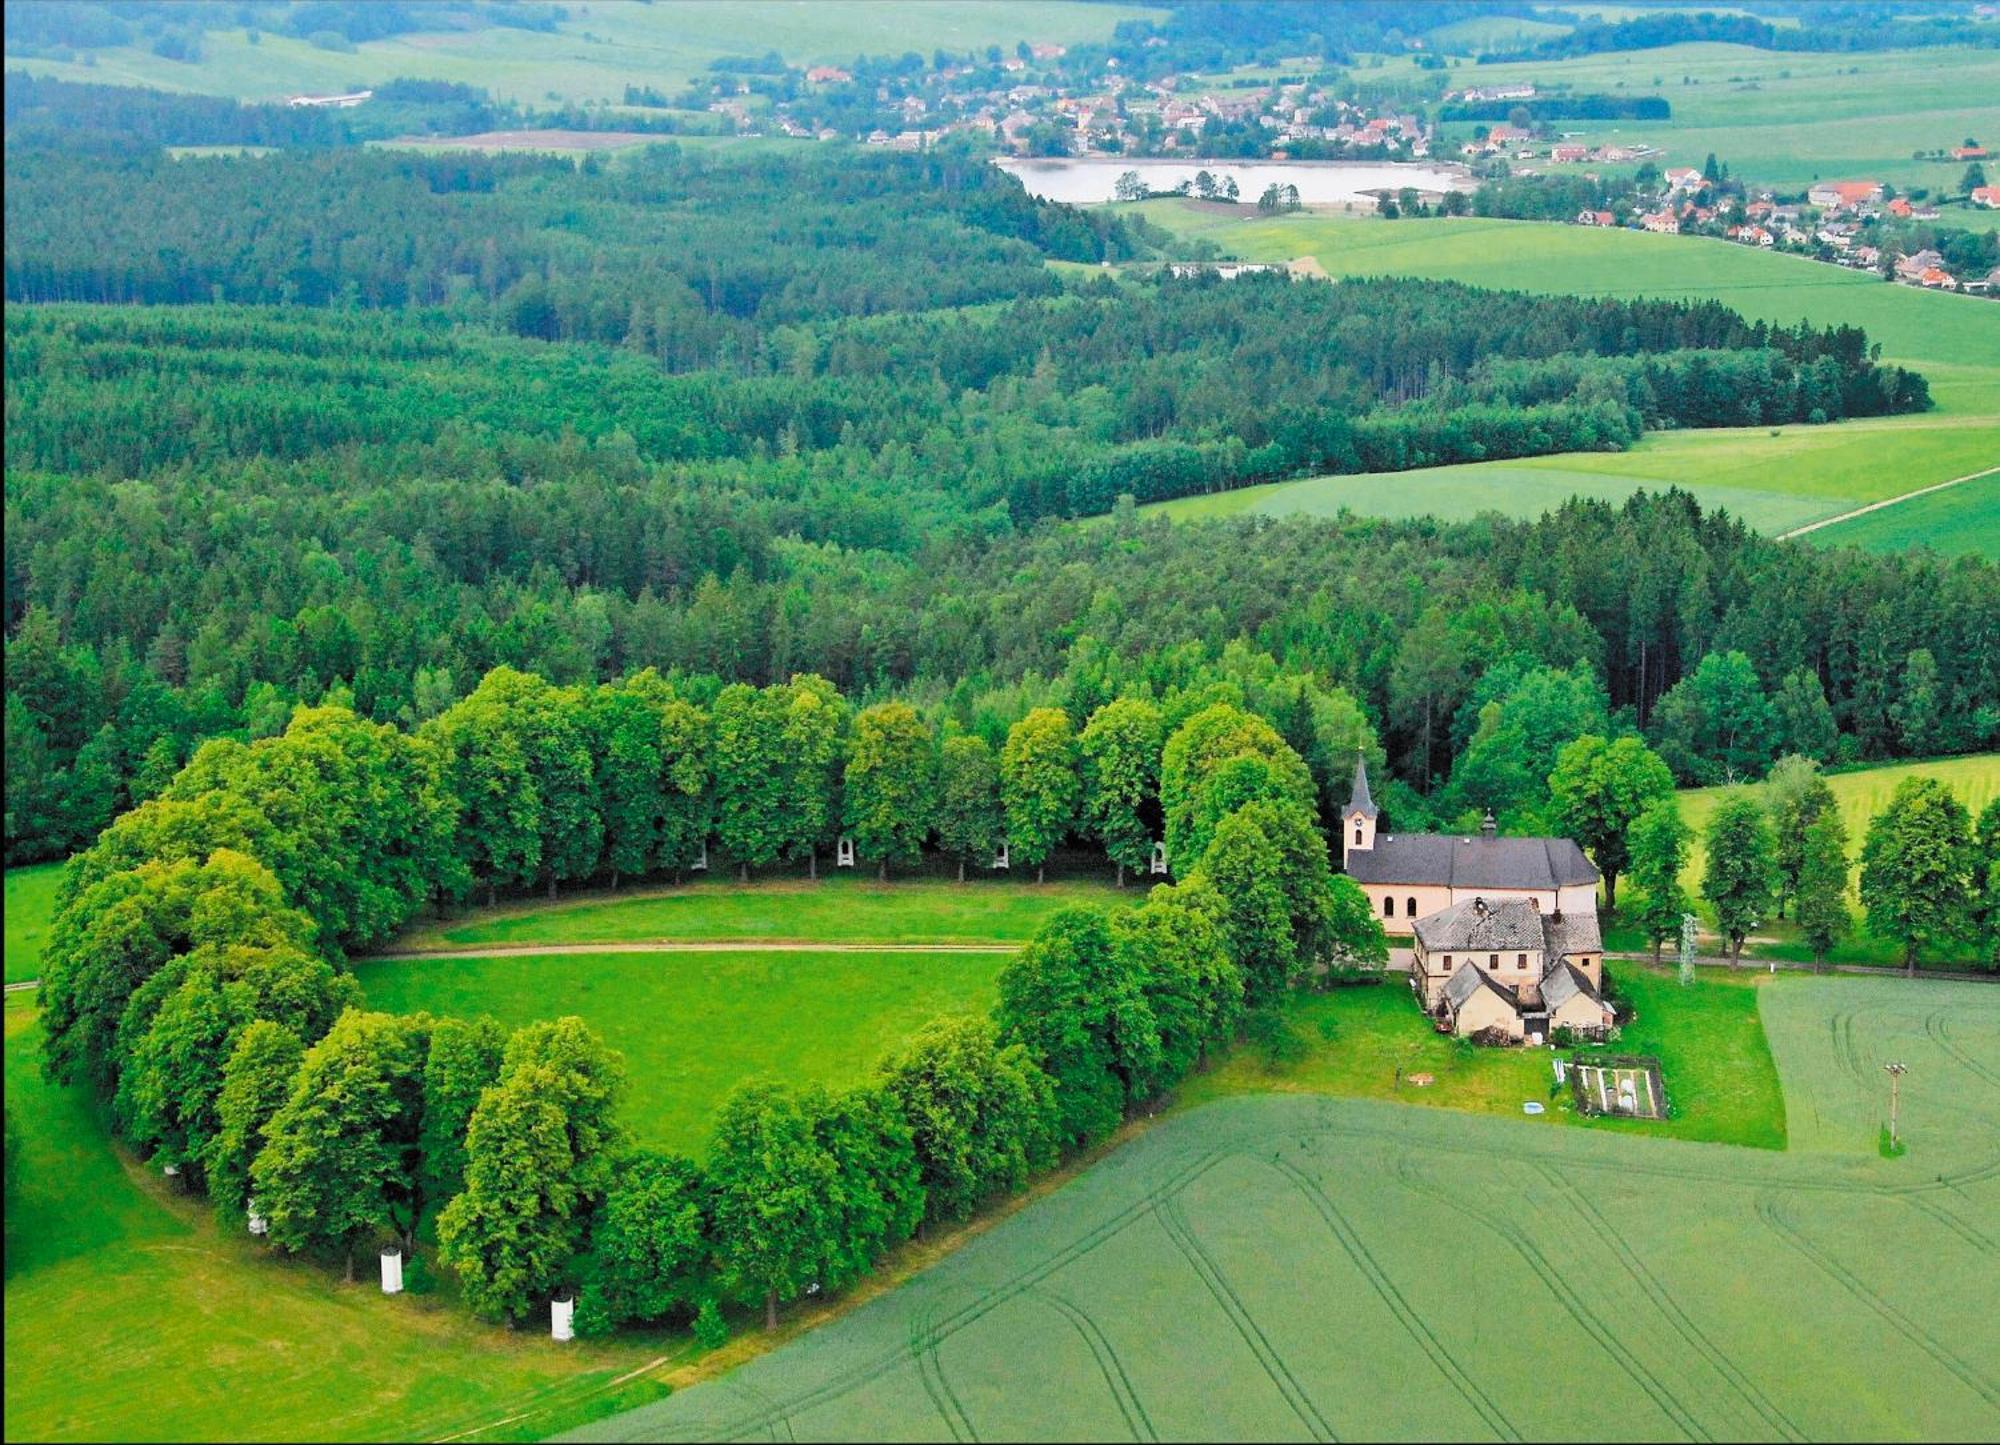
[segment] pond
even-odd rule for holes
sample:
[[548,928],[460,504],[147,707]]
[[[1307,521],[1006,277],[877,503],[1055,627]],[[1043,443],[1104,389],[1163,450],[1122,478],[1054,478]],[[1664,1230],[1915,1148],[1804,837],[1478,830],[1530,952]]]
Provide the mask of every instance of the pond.
[[1096,157],[1047,159],[1004,158],[995,162],[1038,198],[1075,204],[1110,202],[1118,177],[1128,171],[1136,172],[1151,191],[1166,192],[1205,169],[1220,183],[1234,177],[1241,202],[1251,205],[1271,184],[1296,186],[1305,205],[1337,205],[1368,201],[1370,192],[1411,187],[1428,193],[1472,189],[1473,181],[1462,168],[1450,164],[1335,161],[1160,160]]

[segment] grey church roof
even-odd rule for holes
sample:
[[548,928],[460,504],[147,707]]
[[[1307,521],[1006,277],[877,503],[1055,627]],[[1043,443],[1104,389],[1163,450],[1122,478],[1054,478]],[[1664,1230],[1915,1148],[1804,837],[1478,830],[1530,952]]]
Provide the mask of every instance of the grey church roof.
[[1373,819],[1379,815],[1379,811],[1372,801],[1365,765],[1365,756],[1358,755],[1350,801],[1343,813],[1343,818],[1358,814]]
[[1603,951],[1603,943],[1598,918],[1594,912],[1573,912],[1544,916],[1543,923],[1547,954],[1552,958]]
[[1346,870],[1359,883],[1447,886],[1458,889],[1489,889],[1552,890],[1561,886],[1596,885],[1600,875],[1574,841],[1566,838],[1465,837],[1433,834],[1378,835],[1372,849],[1350,849],[1346,856]]

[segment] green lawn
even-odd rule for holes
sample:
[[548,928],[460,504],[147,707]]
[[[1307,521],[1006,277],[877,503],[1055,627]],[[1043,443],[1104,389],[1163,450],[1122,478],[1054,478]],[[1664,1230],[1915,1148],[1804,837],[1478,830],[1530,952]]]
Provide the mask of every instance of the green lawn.
[[599,893],[554,905],[528,901],[442,923],[427,921],[412,925],[396,942],[397,949],[528,943],[562,944],[640,941],[787,941],[893,943],[983,943],[1029,939],[1047,913],[1071,904],[1111,904],[1140,898],[1137,887],[1121,893],[1107,883],[1055,881],[1039,885],[984,877],[967,883],[911,877],[883,885],[866,876],[833,872],[815,883],[800,879],[740,885],[719,880],[670,888],[634,890],[627,897]]
[[[1725,1142],[1772,1149],[1785,1148],[1785,1110],[1774,1065],[1758,1019],[1756,975],[1710,976],[1683,990],[1669,974],[1638,965],[1612,964],[1613,983],[1633,1005],[1635,1017],[1614,1046],[1615,1051],[1658,1055],[1676,1117],[1663,1121],[1593,1119],[1574,1113],[1566,1092],[1556,1094],[1549,1049],[1488,1049],[1436,1035],[1400,976],[1381,984],[1298,997],[1288,1011],[1306,1051],[1301,1060],[1275,1069],[1247,1046],[1183,1087],[1180,1102],[1189,1106],[1240,1093],[1276,1092],[1331,1094],[1521,1118],[1524,1101],[1543,1101],[1549,1112],[1524,1121],[1536,1125],[1567,1123],[1667,1137]],[[1409,1082],[1410,1075],[1429,1073],[1434,1081],[1422,1087]]]
[[371,1007],[400,1012],[423,1010],[462,1016],[490,1013],[510,1026],[571,1014],[582,1017],[625,1055],[630,1082],[625,1115],[636,1136],[646,1144],[694,1154],[704,1152],[715,1111],[736,1083],[758,1076],[839,1086],[865,1078],[886,1052],[939,1013],[985,1011],[995,999],[995,981],[1010,954],[831,953],[746,951],[741,953],[623,954],[426,960],[421,962],[362,961],[356,968]]
[[[1764,1003],[1800,1147],[1781,1152],[1574,1128],[1439,1109],[1293,1093],[1227,1099],[1176,1114],[895,1291],[723,1377],[578,1434],[591,1439],[1223,1438],[1966,1440],[1989,1437],[2000,1405],[2000,1315],[1992,1309],[1993,1219],[2000,1202],[2000,1088],[2000,989],[1799,977],[1739,991]],[[1908,1156],[1883,1161],[1871,1147],[1884,1104],[1879,1062],[1904,1059]],[[1713,1013],[1718,1037],[1743,1023],[1735,1001]]]
[[[1333,515],[1344,507],[1367,514],[1467,517],[1489,509],[1533,517],[1575,494],[1618,499],[1637,486],[1679,485],[1767,531],[1780,532],[1993,466],[2000,455],[2000,307],[1972,298],[1928,294],[1797,257],[1762,254],[1721,241],[1548,224],[1470,219],[1385,222],[1321,216],[1246,219],[1176,200],[1139,203],[1150,220],[1250,260],[1310,259],[1329,276],[1406,275],[1495,287],[1621,297],[1653,295],[1718,301],[1756,319],[1862,325],[1889,357],[1925,373],[1938,406],[1923,415],[1856,420],[1831,426],[1651,433],[1629,452],[1573,454],[1400,473],[1393,488],[1372,477],[1320,477],[1159,504],[1168,515],[1198,517],[1241,513]],[[1987,479],[1807,534],[1815,543],[1899,547],[1918,539],[1948,553],[1971,552],[2000,559],[2000,506]]]
[[282,1264],[237,1230],[223,1230],[202,1203],[166,1194],[157,1175],[121,1158],[109,1148],[98,1116],[80,1091],[49,1086],[39,1074],[39,1030],[32,1006],[16,996],[5,1011],[5,1083],[19,1189],[7,1200],[5,1430],[7,1440],[210,1440],[439,1439],[518,1416],[477,1439],[533,1439],[614,1406],[656,1397],[660,1387],[644,1380],[612,1387],[620,1375],[682,1344],[640,1335],[605,1344],[554,1345],[543,1332],[512,1333],[475,1324],[458,1306],[436,1297],[384,1297],[372,1282],[343,1286],[335,1272],[307,1264]]
[[7,65],[68,79],[268,100],[301,91],[336,91],[402,77],[436,79],[477,85],[503,98],[536,105],[557,101],[620,101],[628,84],[670,91],[705,73],[709,61],[726,56],[758,56],[775,47],[792,64],[849,63],[857,56],[970,49],[1022,41],[1065,43],[1107,38],[1119,21],[1155,13],[1137,7],[1072,3],[1068,0],[733,0],[728,6],[700,0],[662,0],[649,4],[605,4],[574,5],[553,34],[495,26],[462,32],[421,33],[362,43],[345,55],[268,32],[253,46],[242,29],[207,32],[198,64],[167,60],[137,46],[85,52],[95,64],[7,56]]
[[10,869],[5,872],[4,982],[11,983],[37,977],[63,865],[57,862]]

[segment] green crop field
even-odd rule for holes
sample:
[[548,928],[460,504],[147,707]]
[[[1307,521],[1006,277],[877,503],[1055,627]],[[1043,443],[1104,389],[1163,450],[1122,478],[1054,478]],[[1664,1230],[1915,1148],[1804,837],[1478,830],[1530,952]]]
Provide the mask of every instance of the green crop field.
[[[1379,1102],[1284,1095],[1221,1101],[1174,1117],[904,1286],[730,1375],[576,1434],[583,1439],[1242,1438],[1603,1438],[1988,1439],[2000,1423],[2000,1316],[1991,1309],[2000,1154],[2000,991],[1982,986],[1785,978],[1759,988],[1796,1125],[1789,1153],[1568,1129]],[[1905,1157],[1876,1157],[1884,1090],[1879,1064],[1892,1054],[1904,1062]]]
[[416,924],[397,941],[397,948],[443,948],[516,943],[557,944],[648,941],[803,941],[844,943],[979,943],[1026,940],[1050,911],[1073,903],[1104,903],[1139,897],[1136,887],[1122,895],[1106,883],[1054,881],[1039,885],[984,878],[966,884],[912,877],[881,885],[872,878],[829,872],[816,883],[791,879],[743,886],[723,881],[586,896],[556,905],[538,902],[511,903],[461,920]]
[[734,1085],[756,1076],[838,1085],[857,1082],[895,1045],[939,1013],[984,1011],[994,1002],[994,981],[1010,955],[1004,952],[908,953],[746,951],[440,959],[417,962],[363,961],[356,968],[371,1007],[397,1012],[430,1011],[466,1017],[489,1012],[511,1027],[539,1019],[579,1015],[625,1055],[628,1070],[627,1121],[641,1142],[692,1154],[704,1152],[715,1111]]
[[7,983],[33,979],[37,974],[62,870],[60,862],[6,870],[4,891],[5,925],[4,978]]
[[[1491,85],[1527,81],[1545,90],[1662,96],[1673,106],[1671,121],[1565,121],[1560,128],[1589,142],[1650,143],[1664,150],[1657,163],[1700,166],[1711,151],[1741,177],[1760,185],[1801,189],[1815,179],[1873,178],[1935,191],[1955,191],[1964,163],[1914,161],[1913,153],[1957,146],[1969,135],[1986,141],[1997,120],[1992,96],[2000,91],[2000,53],[1976,49],[1819,53],[1771,51],[1738,45],[1700,43],[1551,60],[1480,66],[1464,84]],[[1381,73],[1393,77],[1413,62],[1397,58]]]
[[[1978,299],[1928,294],[1801,258],[1758,253],[1726,242],[1537,223],[1465,219],[1386,222],[1317,216],[1249,220],[1176,200],[1140,203],[1149,219],[1249,260],[1310,260],[1332,277],[1397,273],[1495,287],[1623,297],[1650,295],[1717,300],[1753,318],[1862,325],[1887,356],[1924,372],[1938,406],[1923,415],[1867,419],[1832,426],[1651,433],[1629,452],[1574,454],[1401,473],[1391,489],[1368,477],[1320,477],[1159,504],[1171,516],[1363,513],[1468,517],[1486,509],[1533,517],[1576,494],[1615,499],[1640,486],[1678,485],[1768,531],[1783,532],[2000,464],[2000,307]],[[2000,495],[1989,477],[1918,498],[1921,510],[1904,519],[1902,503],[1805,534],[1817,543],[1897,547],[1918,539],[1942,551],[2000,557]]]
[[269,100],[297,92],[336,91],[402,77],[446,80],[479,86],[502,98],[524,102],[621,100],[628,84],[669,90],[684,84],[720,57],[758,55],[776,47],[792,63],[846,63],[858,56],[970,49],[1022,41],[1064,43],[1107,38],[1121,20],[1152,14],[1143,8],[1043,0],[738,0],[726,5],[699,0],[667,0],[645,5],[616,0],[567,5],[567,17],[553,34],[497,26],[458,32],[420,33],[361,43],[350,53],[323,50],[299,39],[265,33],[253,46],[242,29],[207,31],[197,63],[168,60],[137,46],[91,51],[92,64],[7,55],[7,65],[67,79]]

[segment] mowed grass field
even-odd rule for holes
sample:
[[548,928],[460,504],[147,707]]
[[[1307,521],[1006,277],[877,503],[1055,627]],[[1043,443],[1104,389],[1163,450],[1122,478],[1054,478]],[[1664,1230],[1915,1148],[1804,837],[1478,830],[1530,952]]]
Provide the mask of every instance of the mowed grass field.
[[696,1156],[705,1153],[716,1111],[733,1087],[753,1077],[840,1087],[867,1078],[883,1055],[932,1018],[948,1012],[985,1012],[996,998],[995,981],[1009,953],[752,952],[748,951],[438,959],[418,962],[364,961],[356,966],[370,1007],[397,1012],[429,1011],[463,1017],[492,1014],[510,1027],[565,1015],[579,1015],[625,1056],[628,1074],[625,1119],[639,1142]]
[[[1609,966],[1614,987],[1634,1011],[1614,1051],[1659,1056],[1675,1115],[1662,1121],[1586,1117],[1573,1112],[1567,1091],[1556,1088],[1548,1050],[1476,1048],[1435,1034],[1400,975],[1375,986],[1296,996],[1287,1007],[1302,1049],[1298,1060],[1274,1068],[1252,1048],[1243,1048],[1183,1086],[1180,1102],[1188,1105],[1245,1093],[1301,1093],[1377,1099],[1526,1120],[1532,1126],[1571,1125],[1782,1150],[1786,1144],[1785,1111],[1779,1080],[1758,1014],[1758,975],[1704,973],[1695,986],[1683,989],[1669,972],[1616,961]],[[1530,1118],[1521,1108],[1526,1101],[1543,1101],[1547,1113]],[[1432,1081],[1420,1085],[1410,1080],[1426,1073]]]
[[553,905],[536,901],[506,904],[462,919],[414,924],[395,943],[398,950],[528,943],[775,941],[901,944],[973,944],[1026,941],[1048,913],[1069,904],[1129,901],[1142,896],[1138,887],[1119,891],[1103,883],[1053,881],[1039,885],[982,877],[964,884],[928,878],[907,878],[882,884],[869,877],[826,869],[820,881],[780,880],[741,885],[723,880],[574,898]]
[[[892,1293],[728,1375],[575,1434],[580,1439],[1310,1438],[1985,1439],[2000,1428],[2000,1315],[1992,1309],[2000,1151],[2000,989],[1797,976],[1758,989],[1787,1093],[1808,1117],[1787,1153],[1561,1128],[1374,1101],[1287,1095],[1226,1100],[1176,1115]],[[1903,1059],[1906,1156],[1880,1159],[1874,1145],[1886,1102],[1879,1064]]]
[[1119,21],[1157,13],[1137,7],[1075,3],[1069,0],[734,0],[725,5],[707,0],[586,0],[566,5],[567,17],[552,34],[502,27],[405,35],[361,43],[350,53],[323,50],[302,40],[266,32],[252,45],[243,29],[208,31],[196,63],[167,60],[138,45],[91,51],[95,65],[7,55],[7,65],[65,79],[271,100],[299,92],[332,92],[402,77],[467,83],[522,103],[621,101],[628,84],[671,92],[702,75],[717,58],[760,56],[774,48],[791,64],[847,64],[857,56],[970,50],[1025,41],[1063,44],[1108,39]]
[[[1582,453],[1399,473],[1392,488],[1372,476],[1312,478],[1159,504],[1173,516],[1333,514],[1345,507],[1362,514],[1467,517],[1488,509],[1534,517],[1576,494],[1615,500],[1640,487],[1681,486],[1768,532],[1779,533],[1845,515],[1863,506],[2000,466],[2000,306],[1973,298],[1929,294],[1802,258],[1763,254],[1720,241],[1538,223],[1467,219],[1386,222],[1325,216],[1246,219],[1181,201],[1152,201],[1138,207],[1150,220],[1249,260],[1308,261],[1329,276],[1408,275],[1498,288],[1620,297],[1654,296],[1716,300],[1754,319],[1862,326],[1888,358],[1924,372],[1938,406],[1925,414],[1811,426],[1651,433],[1628,453]],[[2000,476],[1989,476],[1804,534],[1816,543],[1894,548],[1921,540],[1941,551],[2000,557]]]
[[57,862],[5,870],[4,884],[4,981],[9,984],[37,977],[63,865]]

